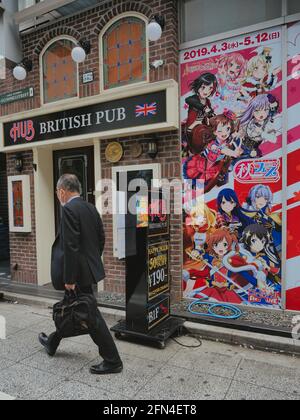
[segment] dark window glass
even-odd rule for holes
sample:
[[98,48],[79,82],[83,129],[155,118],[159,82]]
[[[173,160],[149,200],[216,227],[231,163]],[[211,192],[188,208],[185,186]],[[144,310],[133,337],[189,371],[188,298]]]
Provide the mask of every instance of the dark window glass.
[[[281,0],[183,0],[182,5],[182,42],[186,42],[196,40],[208,36],[230,31],[259,23],[281,17],[282,13],[282,4]],[[295,0],[295,3],[300,3],[299,0]]]

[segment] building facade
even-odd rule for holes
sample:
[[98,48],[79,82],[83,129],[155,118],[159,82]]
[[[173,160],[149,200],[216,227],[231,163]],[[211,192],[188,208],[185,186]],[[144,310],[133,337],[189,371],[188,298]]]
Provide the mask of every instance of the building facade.
[[[70,137],[63,132],[60,139],[33,142],[26,141],[20,146],[22,140],[19,132],[15,132],[16,137],[5,150],[7,161],[7,176],[11,177],[20,174],[16,168],[16,156],[19,152],[23,162],[22,175],[29,175],[31,198],[31,231],[26,233],[10,232],[11,269],[12,281],[42,285],[49,283],[50,244],[55,237],[55,182],[64,165],[77,173],[84,183],[86,199],[96,203],[98,197],[94,195],[99,179],[112,179],[112,167],[131,169],[154,169],[163,177],[171,180],[180,177],[180,148],[178,126],[178,15],[177,2],[171,1],[135,2],[129,1],[101,2],[88,10],[21,34],[24,57],[32,61],[33,68],[24,82],[17,81],[12,73],[15,63],[8,65],[5,82],[1,83],[1,94],[29,89],[34,92],[32,98],[1,105],[1,118],[3,122],[14,121],[10,130],[23,119],[44,118],[46,125],[51,115],[95,106],[109,104],[109,118],[114,118],[113,111],[120,101],[127,106],[146,106],[155,100],[156,94],[161,92],[167,105],[165,117],[153,124],[151,118],[143,117],[138,120],[139,126],[135,126],[135,121],[129,123],[127,129],[122,123],[117,131],[108,127],[102,136],[102,126],[96,134],[81,129],[82,137],[75,135]],[[108,244],[104,254],[107,276],[104,290],[124,293],[125,264],[116,257],[112,215],[103,215]],[[180,261],[181,239],[180,217],[174,217],[172,231],[172,273],[174,280],[173,293],[179,297],[181,288]],[[154,13],[167,17],[162,39],[151,44],[146,37],[146,25]],[[90,41],[90,51],[85,62],[77,67],[71,58],[71,51],[82,39]],[[104,153],[111,142],[119,142],[123,149],[123,158],[115,166],[107,161]],[[149,141],[153,140],[154,133],[158,144],[158,154],[154,161],[147,153]],[[157,69],[149,67],[156,59],[163,60],[164,65]],[[137,144],[142,147],[141,156],[137,159],[132,151]],[[127,104],[135,95],[142,98]],[[91,81],[84,83],[84,77],[92,77]]]
[[[107,274],[103,287],[108,292],[125,293],[125,265],[118,248],[118,220],[99,205],[103,186],[100,181],[106,179],[119,180],[123,173],[133,176],[183,181],[183,214],[171,213],[171,283],[173,300],[208,298],[217,301],[271,309],[300,310],[300,279],[295,274],[300,266],[300,230],[294,229],[300,216],[299,136],[299,62],[300,8],[297,1],[283,0],[254,1],[250,12],[247,0],[214,1],[214,6],[206,0],[176,0],[112,1],[90,1],[87,9],[78,9],[80,1],[62,2],[52,10],[47,0],[15,14],[21,27],[22,57],[31,61],[32,67],[23,81],[16,80],[12,73],[17,63],[7,58],[5,79],[0,84],[2,138],[0,151],[6,155],[6,165],[2,190],[9,189],[11,203],[5,203],[10,212],[10,268],[13,282],[42,285],[49,284],[50,245],[55,237],[59,214],[55,198],[55,183],[61,173],[73,171],[82,181],[84,199],[97,204],[104,220],[107,242],[104,258]],[[156,42],[148,41],[146,28],[153,15],[165,17],[162,37]],[[85,46],[87,54],[85,61],[77,65],[72,58],[72,50],[78,45]],[[23,203],[22,211],[12,200]],[[157,148],[158,153],[151,154],[151,147]],[[250,243],[258,240],[257,248]]]

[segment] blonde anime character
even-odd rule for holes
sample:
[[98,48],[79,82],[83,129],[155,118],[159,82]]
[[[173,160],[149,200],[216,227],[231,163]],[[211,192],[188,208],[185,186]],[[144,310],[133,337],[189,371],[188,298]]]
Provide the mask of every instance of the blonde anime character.
[[278,68],[272,71],[272,65],[271,48],[265,48],[262,54],[253,57],[248,61],[247,68],[247,77],[245,81],[242,86],[240,100],[243,100],[247,102],[259,95],[268,93],[275,88],[278,82],[278,75],[282,69]]
[[205,246],[208,234],[210,234],[215,231],[217,223],[217,213],[213,210],[208,207],[202,200],[198,200],[196,204],[192,206],[186,219],[186,236],[191,239],[193,245],[186,248],[186,253],[191,259],[200,261],[205,252]]
[[206,245],[209,235],[216,231],[217,213],[206,205],[200,198],[199,200],[190,207],[185,209],[187,216],[184,229],[184,252],[185,256],[184,271],[184,293],[186,296],[195,288],[202,287],[209,280],[210,271],[207,267],[204,257],[206,253]]

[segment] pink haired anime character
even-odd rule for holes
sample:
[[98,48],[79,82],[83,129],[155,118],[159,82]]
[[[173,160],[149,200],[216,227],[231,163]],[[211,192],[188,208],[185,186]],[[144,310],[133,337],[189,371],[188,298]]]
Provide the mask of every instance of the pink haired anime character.
[[243,80],[245,79],[247,67],[247,62],[241,53],[232,53],[221,57],[218,61],[218,71],[217,78],[219,87],[217,96],[213,100],[215,106],[218,113],[222,113],[225,109],[229,109],[235,112],[241,110],[236,108],[237,106],[240,108],[241,104],[237,102],[240,92]]

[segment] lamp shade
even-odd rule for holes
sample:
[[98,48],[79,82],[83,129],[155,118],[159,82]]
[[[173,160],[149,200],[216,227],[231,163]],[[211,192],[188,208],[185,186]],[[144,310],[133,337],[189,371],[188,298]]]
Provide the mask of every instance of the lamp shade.
[[73,61],[79,64],[84,62],[86,58],[86,54],[85,50],[81,47],[74,47],[72,51],[72,57]]
[[147,29],[147,33],[149,40],[153,42],[157,41],[161,38],[162,34],[162,28],[160,24],[153,20],[148,25]]
[[27,76],[27,72],[25,68],[23,66],[19,65],[13,69],[13,75],[16,80],[21,81],[25,80]]

